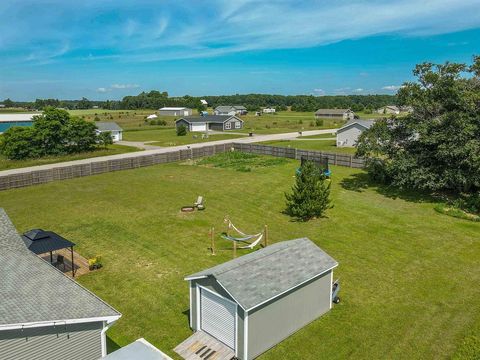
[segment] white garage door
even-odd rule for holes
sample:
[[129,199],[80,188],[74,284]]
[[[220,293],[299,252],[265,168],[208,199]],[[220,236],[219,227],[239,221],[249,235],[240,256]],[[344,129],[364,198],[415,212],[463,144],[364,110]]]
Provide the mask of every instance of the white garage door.
[[209,291],[201,289],[201,329],[219,340],[231,348],[235,350],[235,332],[236,304]]
[[192,124],[191,127],[192,127],[191,131],[205,131],[206,129],[206,124],[202,123],[204,124]]

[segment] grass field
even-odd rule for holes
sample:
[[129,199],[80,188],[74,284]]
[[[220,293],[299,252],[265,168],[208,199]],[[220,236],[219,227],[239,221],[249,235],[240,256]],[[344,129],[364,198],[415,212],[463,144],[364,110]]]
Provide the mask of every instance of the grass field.
[[149,141],[147,142],[154,141],[151,145],[164,146],[172,146],[211,141],[237,138],[244,137],[244,135],[232,134],[227,133],[223,134],[217,134],[209,135],[209,138],[202,139],[202,133],[192,132],[194,133],[188,133],[184,136],[176,136],[176,130],[172,128],[163,128],[161,129],[144,130],[134,131],[125,131],[123,134],[123,140],[130,141],[143,141],[141,142]]
[[[441,359],[464,356],[480,350],[480,264],[480,224],[450,217],[435,212],[430,198],[397,192],[370,184],[361,170],[332,166],[332,195],[334,206],[324,218],[305,223],[293,222],[284,213],[284,192],[290,189],[298,162],[286,160],[281,162],[262,162],[267,167],[253,167],[250,172],[241,172],[229,167],[218,168],[206,165],[168,164],[50,183],[42,185],[0,192],[0,203],[6,210],[19,231],[40,228],[56,231],[77,244],[77,250],[84,256],[102,255],[105,268],[81,277],[79,281],[121,311],[124,316],[109,330],[110,346],[124,345],[142,336],[174,357],[172,348],[191,334],[188,325],[189,292],[184,276],[225,261],[232,257],[231,246],[217,237],[218,256],[209,256],[208,229],[214,225],[218,232],[224,228],[223,218],[227,213],[237,226],[248,233],[259,231],[265,223],[269,225],[270,240],[274,242],[307,236],[340,262],[334,277],[340,277],[342,302],[331,311],[263,355],[261,359]],[[193,202],[200,193],[206,198],[206,211],[183,215],[178,209]]]
[[336,140],[317,140],[319,141],[311,140],[282,140],[280,141],[270,141],[262,142],[262,144],[283,147],[288,147],[305,150],[316,150],[320,151],[341,153],[350,154],[355,154],[356,148],[340,147],[336,147]]
[[113,145],[109,145],[107,149],[100,149],[90,152],[69,155],[59,156],[51,156],[38,159],[18,160],[10,160],[6,158],[2,155],[0,155],[0,171],[10,169],[26,167],[69,161],[91,158],[102,156],[112,155],[131,152],[140,151],[140,149],[133,147],[114,144]]

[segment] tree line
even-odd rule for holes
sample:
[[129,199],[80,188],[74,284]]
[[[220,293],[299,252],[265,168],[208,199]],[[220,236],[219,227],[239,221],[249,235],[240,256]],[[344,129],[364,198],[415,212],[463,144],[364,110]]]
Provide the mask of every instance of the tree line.
[[243,105],[250,111],[257,111],[265,107],[273,107],[280,111],[289,108],[295,111],[302,111],[313,112],[320,108],[349,108],[355,111],[372,111],[386,105],[395,105],[399,102],[395,95],[347,95],[325,96],[299,95],[243,94],[195,97],[187,95],[180,97],[171,97],[165,90],[164,92],[154,90],[131,96],[126,96],[121,100],[94,101],[84,98],[77,100],[37,99],[33,102],[16,102],[6,98],[2,103],[7,107],[22,107],[30,109],[42,110],[47,107],[52,107],[70,109],[89,109],[97,106],[102,109],[119,110],[156,109],[167,106],[173,106],[186,107],[201,110],[206,110],[200,100],[205,99],[212,108],[222,105]]

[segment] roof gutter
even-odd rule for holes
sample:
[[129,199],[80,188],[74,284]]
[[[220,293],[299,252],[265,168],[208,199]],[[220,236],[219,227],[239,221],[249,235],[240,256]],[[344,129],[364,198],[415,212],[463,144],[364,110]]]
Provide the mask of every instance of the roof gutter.
[[30,328],[44,327],[62,325],[76,324],[96,322],[106,322],[107,324],[111,324],[119,319],[123,315],[120,314],[112,316],[97,317],[76,319],[60,320],[50,321],[28,322],[24,323],[10,324],[0,325],[0,331],[21,329]]

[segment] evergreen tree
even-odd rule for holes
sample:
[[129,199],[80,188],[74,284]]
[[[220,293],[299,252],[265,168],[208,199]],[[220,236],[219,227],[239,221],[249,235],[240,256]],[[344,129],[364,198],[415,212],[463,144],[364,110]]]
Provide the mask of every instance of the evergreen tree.
[[311,161],[305,161],[296,175],[296,182],[292,189],[292,194],[285,194],[286,198],[286,213],[291,216],[303,221],[307,221],[315,217],[319,217],[323,216],[326,210],[332,207],[330,197],[330,183],[328,183],[322,171]]
[[177,136],[185,136],[187,133],[187,127],[185,125],[181,125],[177,127],[176,132]]

